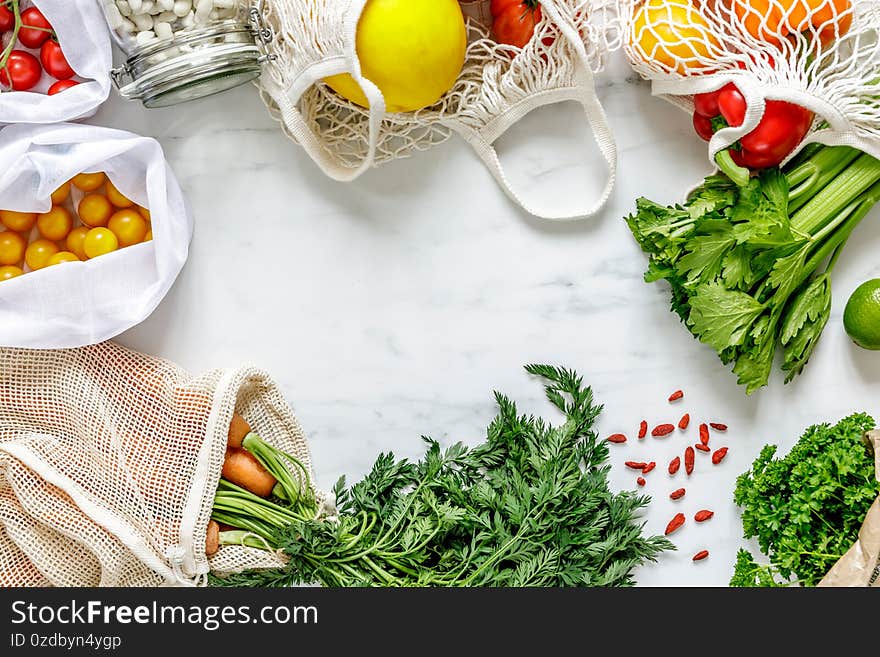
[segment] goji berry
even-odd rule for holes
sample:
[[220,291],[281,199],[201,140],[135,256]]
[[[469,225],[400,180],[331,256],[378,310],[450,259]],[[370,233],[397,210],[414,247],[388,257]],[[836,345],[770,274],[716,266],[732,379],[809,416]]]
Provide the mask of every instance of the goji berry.
[[640,424],[638,435],[638,439],[644,439],[647,434],[648,428],[648,424],[646,420],[642,420]]
[[702,550],[694,555],[693,557],[693,561],[700,561],[707,558],[709,555],[709,551],[707,550]]
[[714,512],[709,510],[700,510],[695,514],[694,519],[697,522],[703,522],[708,520],[714,516]]
[[699,432],[700,442],[704,445],[708,445],[710,438],[709,429],[706,423],[702,423],[699,427]]
[[625,461],[625,466],[632,469],[641,470],[646,466],[646,462]]
[[709,426],[718,431],[727,431],[728,427],[726,424],[711,422]]
[[676,457],[671,460],[668,467],[668,471],[670,475],[674,475],[678,471],[680,467],[681,461],[680,457]]
[[710,452],[711,448],[708,446],[701,443],[699,443],[694,445],[695,448],[701,451],[706,452]]
[[609,442],[617,444],[621,443],[625,443],[627,439],[625,435],[618,433],[619,434],[614,434],[605,439]]
[[712,463],[717,465],[724,459],[728,451],[728,447],[722,447],[715,451],[712,455]]
[[677,390],[670,395],[668,399],[669,402],[673,402],[679,400],[683,398],[684,394],[682,390]]
[[646,481],[642,476],[638,477],[636,481],[639,486],[645,486],[646,482]]
[[695,456],[695,452],[693,447],[688,446],[685,451],[685,468],[688,475],[692,474],[694,467]]
[[679,499],[684,496],[686,492],[685,488],[680,488],[671,492],[669,496],[671,499],[675,500]]
[[678,423],[678,428],[681,430],[686,430],[689,424],[690,420],[690,415],[686,413],[681,418]]
[[685,522],[685,517],[683,513],[677,513],[668,524],[665,531],[665,535],[669,535],[681,527]]
[[662,424],[655,427],[652,431],[652,436],[657,437],[662,437],[667,435],[673,432],[676,427],[672,424]]
[[642,474],[646,474],[653,470],[656,466],[656,462],[651,462],[647,463],[642,469]]

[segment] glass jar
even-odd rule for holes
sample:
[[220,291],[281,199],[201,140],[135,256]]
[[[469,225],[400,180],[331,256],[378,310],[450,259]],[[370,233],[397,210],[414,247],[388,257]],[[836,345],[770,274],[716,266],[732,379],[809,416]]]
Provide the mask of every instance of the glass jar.
[[259,43],[267,35],[254,26],[259,22],[259,3],[252,8],[241,0],[100,0],[116,43],[127,56],[125,63],[111,72],[114,82],[123,98],[141,100],[146,107],[164,107],[217,93],[258,78],[264,56]]

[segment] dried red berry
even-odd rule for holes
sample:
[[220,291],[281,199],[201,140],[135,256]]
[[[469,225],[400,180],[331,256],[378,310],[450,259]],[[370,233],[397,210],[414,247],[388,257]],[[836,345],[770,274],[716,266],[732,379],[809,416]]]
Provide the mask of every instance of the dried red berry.
[[709,429],[706,423],[702,423],[699,427],[699,432],[700,442],[704,445],[708,445],[710,438]]
[[694,468],[695,456],[695,452],[693,447],[688,446],[685,451],[685,468],[688,475],[692,474]]
[[678,423],[678,428],[681,430],[686,430],[689,425],[690,419],[690,415],[686,413],[681,418]]
[[656,466],[656,462],[652,462],[654,461],[647,463],[643,468],[641,473],[646,474],[653,470]]
[[642,476],[638,477],[636,481],[639,486],[645,486],[646,482],[646,481]]
[[708,520],[714,516],[714,512],[709,510],[700,510],[695,514],[694,519],[697,522],[703,522]]
[[686,492],[685,488],[680,488],[671,492],[669,496],[671,499],[675,500],[679,499],[684,496]]
[[665,531],[665,535],[669,535],[681,527],[685,522],[685,517],[683,513],[677,513],[673,518],[668,524]]
[[625,443],[627,439],[625,435],[618,433],[619,434],[614,434],[605,439],[609,442],[617,444],[621,443]]
[[706,559],[709,555],[709,551],[707,550],[702,550],[694,555],[692,559],[696,562],[696,561],[700,561]]
[[671,460],[668,467],[668,471],[670,475],[674,475],[678,471],[680,467],[681,461],[680,457],[676,457]]
[[647,435],[648,429],[648,424],[646,420],[642,420],[640,424],[638,435],[638,439],[643,439]]
[[712,455],[712,463],[717,465],[724,459],[728,451],[728,447],[722,447],[715,451]]
[[709,426],[718,431],[727,431],[728,427],[726,424],[711,422]]
[[673,432],[676,426],[672,424],[662,424],[655,427],[652,431],[652,436],[657,437],[661,437],[666,436]]
[[626,461],[625,466],[632,469],[641,470],[646,466],[646,462]]
[[701,451],[706,452],[710,452],[711,450],[712,449],[708,446],[700,443],[694,445],[695,448]]
[[673,402],[679,400],[683,398],[684,394],[682,390],[677,390],[670,395],[668,399],[669,402]]

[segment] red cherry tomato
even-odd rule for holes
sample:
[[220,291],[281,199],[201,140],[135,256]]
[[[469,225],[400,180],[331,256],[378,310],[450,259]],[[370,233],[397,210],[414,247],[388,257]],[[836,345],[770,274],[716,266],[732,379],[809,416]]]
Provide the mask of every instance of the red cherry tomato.
[[51,40],[43,44],[40,54],[40,60],[44,69],[53,77],[59,80],[65,80],[75,76],[75,71],[71,68],[64,55],[60,45],[57,41]]
[[19,50],[13,50],[8,59],[6,68],[0,71],[0,84],[17,91],[25,91],[34,87],[39,81],[42,76],[42,70],[39,62],[34,56],[27,52]]
[[30,7],[21,13],[21,17],[23,26],[18,33],[18,39],[23,46],[30,48],[38,48],[52,36],[52,27],[40,11],[35,7]]
[[535,25],[541,21],[542,15],[541,7],[537,0],[491,0],[490,11],[494,19],[493,24],[493,32],[498,42],[522,48],[530,41],[534,33]]
[[66,90],[79,84],[76,80],[61,80],[56,82],[50,86],[47,92],[47,95],[52,96]]
[[3,33],[12,30],[14,26],[14,13],[5,5],[0,5],[0,33]]

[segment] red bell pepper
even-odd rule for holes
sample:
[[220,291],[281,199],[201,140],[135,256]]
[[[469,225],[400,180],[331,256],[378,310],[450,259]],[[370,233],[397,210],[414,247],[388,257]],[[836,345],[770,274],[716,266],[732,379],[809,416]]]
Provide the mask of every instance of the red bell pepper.
[[[807,134],[813,122],[813,114],[807,109],[784,101],[767,100],[764,116],[754,130],[747,134],[725,151],[720,152],[716,157],[719,167],[732,179],[743,185],[748,179],[748,169],[763,169],[779,165],[790,155]],[[729,83],[718,91],[696,95],[694,99],[695,109],[693,120],[695,130],[700,137],[708,142],[718,130],[727,127],[738,127],[744,122],[747,106],[744,96],[734,84]]]

